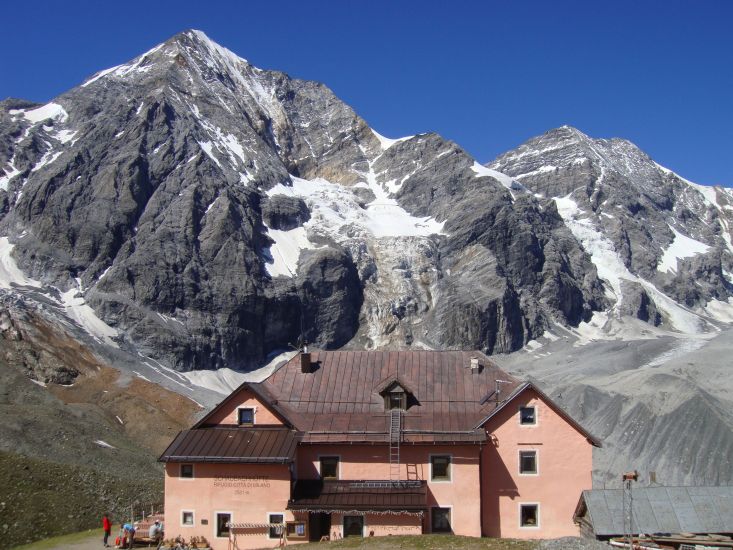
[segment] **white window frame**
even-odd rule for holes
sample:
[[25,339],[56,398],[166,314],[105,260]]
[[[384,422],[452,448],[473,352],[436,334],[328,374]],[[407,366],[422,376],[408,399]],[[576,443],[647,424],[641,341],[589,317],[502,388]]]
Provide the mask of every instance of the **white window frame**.
[[[270,524],[270,515],[282,515],[283,518],[282,522],[283,526],[283,530],[285,530],[286,515],[284,511],[281,512],[277,511],[272,512],[267,512],[266,517],[266,523]],[[268,527],[266,534],[266,538],[269,540],[278,540],[282,537],[270,537],[270,528]]]
[[249,424],[240,423],[240,410],[248,409],[252,409],[252,425],[255,426],[256,422],[257,407],[253,406],[241,406],[237,408],[237,417],[236,419],[238,427],[243,425],[248,426]]
[[[429,483],[441,484],[448,484],[453,483],[454,475],[454,464],[453,455],[450,453],[430,453],[429,456]],[[433,480],[433,457],[445,457],[445,456],[449,457],[450,462],[449,465],[449,479],[445,480]]]
[[[517,454],[517,469],[518,475],[525,476],[537,476],[540,474],[539,457],[540,454],[538,449],[532,448],[519,448]],[[521,452],[535,452],[535,472],[521,472]]]
[[[455,534],[453,527],[453,505],[445,505],[437,504],[430,507],[430,533],[441,534]],[[432,509],[435,508],[450,509],[449,516],[449,522],[451,527],[450,531],[434,531]]]
[[[531,403],[533,404],[521,405],[518,408],[518,422],[521,428],[533,428],[539,426],[539,408],[536,403]],[[522,423],[521,408],[533,408],[535,412],[534,415],[535,420],[533,424],[528,424]]]
[[[228,539],[230,536],[217,536],[218,524],[218,514],[230,514],[230,523],[234,523],[234,514],[230,511],[226,511],[218,510],[213,513],[214,522],[213,520],[213,539]],[[231,533],[231,526],[230,531]]]
[[[196,471],[195,464],[187,462],[185,463],[179,463],[178,468],[178,479],[185,481],[191,481],[196,479]],[[185,465],[190,465],[192,469],[192,477],[186,477],[182,476],[182,467]]]
[[[541,526],[541,507],[539,502],[520,502],[517,509],[518,511],[518,525],[520,529],[538,530]],[[537,511],[536,515],[537,519],[537,524],[533,526],[522,526],[522,506],[537,506]]]
[[[195,510],[187,509],[181,509],[179,518],[181,527],[190,528],[195,527],[196,521],[196,517]],[[184,513],[190,513],[192,516],[192,523],[190,524],[184,523],[183,518]]]
[[338,465],[337,467],[338,471],[337,476],[337,480],[343,480],[342,473],[342,459],[341,455],[335,454],[319,454],[317,457],[318,462],[317,464],[317,468],[320,479],[324,479],[322,475],[321,468],[321,458],[338,458]]

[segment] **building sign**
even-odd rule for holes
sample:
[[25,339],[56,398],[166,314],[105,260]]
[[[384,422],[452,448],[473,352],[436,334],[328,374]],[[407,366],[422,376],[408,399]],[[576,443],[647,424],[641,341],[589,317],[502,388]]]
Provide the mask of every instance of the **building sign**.
[[217,488],[229,488],[236,489],[234,494],[241,495],[246,495],[250,494],[250,489],[265,489],[270,488],[270,476],[265,476],[228,475],[230,476],[215,476],[213,486]]
[[371,525],[368,527],[373,528],[381,534],[406,534],[418,532],[419,534],[421,531],[421,525]]

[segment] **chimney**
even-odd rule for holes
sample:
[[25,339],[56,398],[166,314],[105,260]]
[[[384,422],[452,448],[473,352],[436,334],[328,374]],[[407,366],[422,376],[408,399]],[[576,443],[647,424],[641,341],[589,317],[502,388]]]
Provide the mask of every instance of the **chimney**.
[[657,480],[656,471],[650,471],[649,474],[649,484],[652,485],[657,485]]
[[300,357],[301,371],[303,373],[311,373],[311,354],[307,350],[307,346],[304,346],[300,353]]
[[478,357],[472,357],[470,360],[470,368],[472,373],[479,373],[481,368]]

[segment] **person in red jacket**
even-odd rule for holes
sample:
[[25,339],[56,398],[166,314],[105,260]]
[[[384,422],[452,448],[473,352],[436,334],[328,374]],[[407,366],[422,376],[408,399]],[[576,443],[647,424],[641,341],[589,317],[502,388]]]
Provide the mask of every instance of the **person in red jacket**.
[[111,522],[106,512],[103,516],[102,520],[104,535],[103,541],[104,547],[109,547],[108,541],[111,531]]

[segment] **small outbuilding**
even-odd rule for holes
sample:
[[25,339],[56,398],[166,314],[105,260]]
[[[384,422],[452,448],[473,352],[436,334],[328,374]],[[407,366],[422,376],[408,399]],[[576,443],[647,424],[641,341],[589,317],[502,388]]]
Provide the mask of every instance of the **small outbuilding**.
[[[658,535],[652,538],[672,538],[676,535],[733,535],[733,486],[717,486],[701,487],[685,486],[673,487],[651,486],[632,489],[632,505],[631,532],[635,535]],[[624,535],[623,489],[583,490],[574,515],[574,520],[579,526],[582,535],[590,538],[607,539]]]

